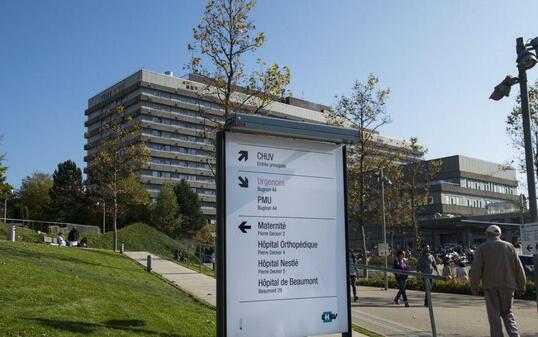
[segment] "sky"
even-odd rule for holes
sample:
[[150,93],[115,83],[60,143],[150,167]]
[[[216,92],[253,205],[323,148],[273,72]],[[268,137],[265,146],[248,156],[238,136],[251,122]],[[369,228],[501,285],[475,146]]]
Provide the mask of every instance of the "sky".
[[[487,99],[495,86],[508,74],[516,75],[515,56],[515,39],[520,36],[528,39],[538,35],[538,1],[473,0],[420,1],[298,0],[259,0],[251,16],[258,30],[267,34],[266,44],[247,60],[247,69],[255,57],[292,68],[291,90],[296,97],[328,105],[335,104],[335,95],[349,94],[355,80],[364,81],[370,73],[380,77],[380,88],[391,88],[387,109],[393,122],[380,130],[383,135],[399,138],[417,137],[429,150],[427,159],[459,154],[501,163],[510,162],[515,156],[505,129],[506,116],[514,106],[518,88],[514,89],[511,97],[498,102]],[[69,159],[84,167],[84,111],[90,97],[141,68],[163,72],[171,69],[177,75],[184,75],[183,65],[188,62],[190,55],[185,46],[192,41],[192,29],[199,21],[206,1],[152,0],[92,0],[82,1],[60,0],[0,0],[0,134],[4,134],[0,149],[7,156],[8,182],[18,188],[22,179],[36,171],[52,173],[59,163]],[[529,80],[538,80],[538,67],[529,71]]]

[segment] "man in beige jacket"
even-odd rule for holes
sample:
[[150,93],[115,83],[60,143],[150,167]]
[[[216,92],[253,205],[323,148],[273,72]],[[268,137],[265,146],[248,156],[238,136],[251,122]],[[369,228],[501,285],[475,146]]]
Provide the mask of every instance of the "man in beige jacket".
[[509,337],[520,337],[514,315],[511,310],[514,293],[522,296],[525,292],[525,287],[526,279],[523,268],[513,245],[500,239],[501,229],[497,226],[493,225],[486,228],[486,235],[487,241],[480,246],[475,253],[474,260],[471,269],[471,289],[474,295],[478,295],[479,284],[481,280],[484,292],[491,337],[503,337],[501,317]]

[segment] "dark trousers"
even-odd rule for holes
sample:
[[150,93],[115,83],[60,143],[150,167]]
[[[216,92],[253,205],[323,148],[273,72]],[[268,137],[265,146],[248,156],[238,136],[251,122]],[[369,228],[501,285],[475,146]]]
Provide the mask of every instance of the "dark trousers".
[[352,288],[353,296],[354,297],[356,297],[356,280],[357,276],[355,275],[350,275],[349,277],[349,281]]
[[396,278],[397,283],[399,288],[399,290],[395,298],[396,302],[397,301],[402,297],[403,301],[406,302],[407,302],[406,287],[406,278]]

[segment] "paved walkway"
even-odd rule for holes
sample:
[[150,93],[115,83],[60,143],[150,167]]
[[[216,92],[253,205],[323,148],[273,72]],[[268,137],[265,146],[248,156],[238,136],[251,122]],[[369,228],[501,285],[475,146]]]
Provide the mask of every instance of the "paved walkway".
[[[375,331],[388,337],[431,336],[431,328],[428,309],[423,306],[424,293],[416,291],[407,291],[411,308],[406,308],[402,305],[397,305],[392,302],[397,290],[391,289],[385,291],[378,288],[366,287],[358,287],[359,302],[352,303],[352,316],[353,322],[370,330]],[[483,297],[451,294],[433,293],[432,295],[438,335],[444,337],[489,337],[489,326]],[[513,308],[520,331],[521,337],[538,337],[538,318],[536,302],[515,300]]]
[[[203,274],[201,274],[172,262],[153,255],[152,256],[152,271],[160,275],[170,281],[174,283],[184,291],[201,300],[213,306],[216,306],[216,280],[213,278]],[[146,266],[148,252],[124,252],[127,256],[144,266]],[[364,335],[354,332],[352,337],[366,337]],[[324,336],[327,337],[336,337],[342,335],[335,335],[333,336]]]
[[[359,302],[352,302],[352,318],[354,323],[388,337],[422,337],[431,336],[431,327],[427,308],[423,306],[423,293],[416,291],[407,291],[411,308],[406,308],[402,305],[396,305],[392,301],[397,290],[391,289],[386,292],[378,288],[366,287],[358,287]],[[490,332],[483,297],[450,294],[432,293],[438,336],[443,337],[488,337]],[[173,282],[185,291],[211,305],[216,307],[216,283],[215,279],[188,269],[170,261],[164,260],[153,255],[152,270]],[[516,300],[513,307],[520,330],[521,337],[538,337],[538,316],[535,302]],[[126,252],[126,255],[145,266],[148,253],[144,252]],[[363,335],[354,333],[353,337]]]

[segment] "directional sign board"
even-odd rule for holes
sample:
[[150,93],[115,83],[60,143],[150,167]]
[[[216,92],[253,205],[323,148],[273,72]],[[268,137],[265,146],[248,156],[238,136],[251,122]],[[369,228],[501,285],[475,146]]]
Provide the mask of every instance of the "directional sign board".
[[529,255],[538,254],[538,223],[534,223],[530,224],[525,224],[521,225],[521,244],[523,255]]
[[378,246],[378,255],[381,256],[390,256],[390,247],[388,243],[379,243]]
[[221,152],[225,160],[224,168],[225,204],[225,240],[223,252],[224,276],[225,305],[221,308],[224,312],[225,332],[218,336],[235,337],[300,337],[349,332],[349,292],[347,281],[344,147],[336,144],[233,132],[222,133]]

